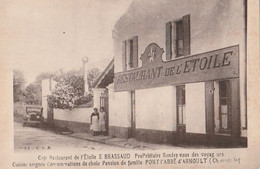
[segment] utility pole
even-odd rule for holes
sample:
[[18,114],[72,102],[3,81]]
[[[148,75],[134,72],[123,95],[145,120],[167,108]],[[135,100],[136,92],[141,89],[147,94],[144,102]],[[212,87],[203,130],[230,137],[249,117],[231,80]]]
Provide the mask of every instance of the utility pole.
[[89,92],[87,79],[87,75],[86,64],[88,61],[88,57],[84,57],[83,59],[82,57],[83,67],[83,73],[84,85],[83,89],[84,91],[84,95],[85,95]]

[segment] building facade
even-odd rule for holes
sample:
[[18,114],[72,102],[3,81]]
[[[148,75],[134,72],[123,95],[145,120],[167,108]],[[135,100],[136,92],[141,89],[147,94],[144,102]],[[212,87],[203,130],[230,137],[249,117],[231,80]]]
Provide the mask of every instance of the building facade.
[[118,20],[113,30],[114,48],[114,82],[107,86],[109,104],[108,108],[109,114],[109,135],[128,138],[133,136],[136,140],[158,143],[185,144],[194,144],[228,146],[247,145],[246,81],[246,3],[242,0],[214,0],[210,1],[204,0],[197,1],[181,0],[158,1],[154,0],[137,0],[132,2],[126,13]]

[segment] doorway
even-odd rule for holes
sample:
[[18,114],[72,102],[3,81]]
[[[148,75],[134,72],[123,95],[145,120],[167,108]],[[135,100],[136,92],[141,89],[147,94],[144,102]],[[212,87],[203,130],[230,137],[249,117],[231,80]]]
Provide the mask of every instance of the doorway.
[[218,92],[219,100],[219,124],[216,125],[219,129],[216,131],[220,134],[231,134],[231,126],[232,122],[231,109],[231,100],[230,85],[229,81],[225,80],[227,81],[220,81],[219,84],[219,94]]
[[206,130],[208,142],[210,144],[235,144],[240,135],[240,121],[239,86],[239,81],[238,77],[233,79],[229,79],[216,81],[210,81],[205,83],[205,91],[206,97],[205,95],[206,107]]
[[131,91],[131,137],[135,137],[136,135],[136,115],[135,104],[136,106],[135,101],[135,91]]
[[106,135],[110,134],[109,133],[109,111],[108,96],[108,91],[107,88],[104,92],[104,93],[101,94],[100,99],[100,109],[103,108],[106,114],[106,122],[105,124],[106,128],[106,132],[107,130]]
[[177,139],[177,143],[183,143],[185,141],[186,125],[186,97],[185,86],[183,85],[181,86],[177,86],[176,89],[176,102],[177,111],[176,109],[177,115],[177,135],[178,135]]

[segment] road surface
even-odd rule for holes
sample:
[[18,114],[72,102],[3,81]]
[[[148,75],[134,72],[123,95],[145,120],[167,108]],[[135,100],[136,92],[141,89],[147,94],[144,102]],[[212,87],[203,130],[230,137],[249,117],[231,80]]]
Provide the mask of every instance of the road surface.
[[23,127],[21,123],[16,123],[15,121],[14,126],[14,148],[15,152],[24,152],[28,151],[29,152],[41,150],[45,151],[54,150],[61,150],[73,148],[77,148],[89,150],[127,150],[123,148],[107,145],[95,142],[93,142],[77,138],[70,137],[66,135],[57,134],[57,133],[48,130],[44,130],[39,128],[33,127]]

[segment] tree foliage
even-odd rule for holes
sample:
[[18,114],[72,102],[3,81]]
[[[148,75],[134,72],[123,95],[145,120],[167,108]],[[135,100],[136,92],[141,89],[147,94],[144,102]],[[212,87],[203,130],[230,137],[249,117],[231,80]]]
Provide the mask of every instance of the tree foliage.
[[25,100],[26,104],[35,105],[41,105],[41,100],[42,102],[41,96],[42,98],[41,90],[42,92],[41,87],[41,83],[36,82],[32,82],[34,83],[30,83],[25,89],[24,92]]
[[25,98],[24,100],[26,104],[35,105],[41,105],[42,101],[42,85],[41,83],[42,79],[47,78],[49,78],[55,75],[54,74],[53,72],[43,72],[36,77],[35,82],[30,83],[23,91],[23,94]]
[[[90,93],[86,96],[84,96],[84,83],[83,72],[84,71],[80,70],[72,71],[65,73],[61,71],[60,72],[60,73],[54,76],[54,80],[58,82],[57,83],[54,90],[52,91],[52,95],[48,97],[48,103],[51,107],[55,108],[66,109],[73,109],[75,106],[86,103],[92,100],[92,94]],[[88,71],[88,82],[89,84],[96,78],[100,75],[99,70],[100,69],[95,68],[95,69]]]
[[92,85],[97,79],[101,73],[101,70],[97,68],[93,68],[89,70],[87,75],[88,77],[88,85],[90,88],[90,92],[92,88]]
[[56,74],[53,72],[45,72],[41,73],[36,77],[36,81],[34,82],[38,83],[42,83],[41,82],[43,79],[52,77]]
[[13,73],[13,100],[14,102],[18,102],[23,101],[23,89],[25,84],[25,80],[23,72],[19,70],[14,70]]

